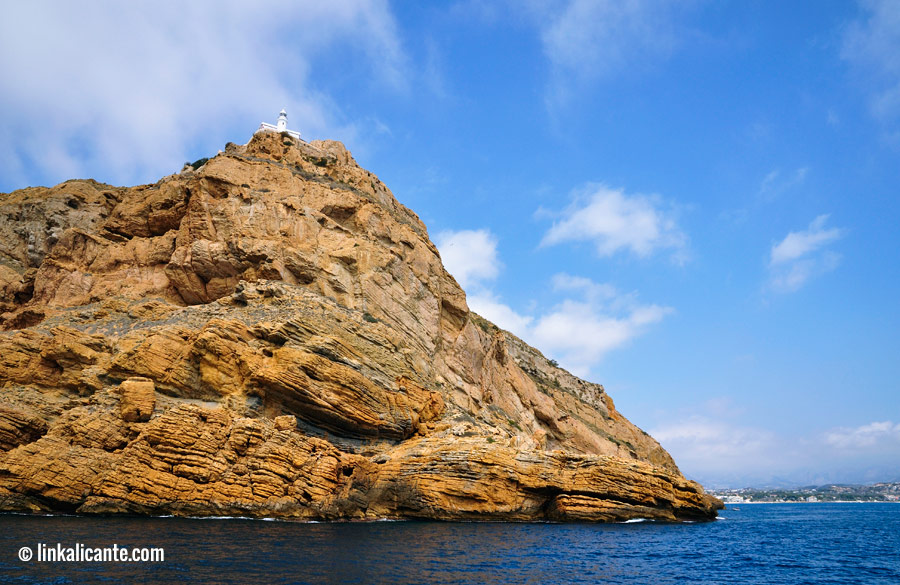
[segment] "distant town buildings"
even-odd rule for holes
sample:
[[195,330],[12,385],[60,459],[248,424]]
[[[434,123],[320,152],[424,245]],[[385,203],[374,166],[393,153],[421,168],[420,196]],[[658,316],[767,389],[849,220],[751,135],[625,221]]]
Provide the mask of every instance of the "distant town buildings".
[[719,497],[723,502],[727,504],[731,504],[746,503],[747,499],[740,495],[729,494],[731,495],[724,495]]

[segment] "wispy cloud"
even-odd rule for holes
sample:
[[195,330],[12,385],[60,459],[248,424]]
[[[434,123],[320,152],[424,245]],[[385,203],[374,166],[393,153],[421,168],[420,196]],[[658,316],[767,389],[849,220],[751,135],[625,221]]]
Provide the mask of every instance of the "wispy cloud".
[[687,237],[678,226],[673,211],[666,209],[659,196],[628,195],[621,189],[614,189],[598,184],[590,184],[575,192],[572,204],[560,213],[560,217],[546,233],[540,244],[545,246],[574,241],[590,241],[600,256],[610,256],[620,251],[628,251],[640,257],[646,257],[661,249],[672,249],[674,260],[682,264],[687,258]]
[[284,0],[257,3],[196,1],[187,4],[101,1],[81,4],[38,1],[6,5],[0,24],[0,53],[17,57],[0,59],[0,171],[7,185],[60,180],[102,170],[101,180],[124,182],[147,180],[178,170],[191,150],[219,148],[228,140],[247,139],[260,121],[287,107],[292,125],[308,135],[323,132],[349,139],[357,133],[353,123],[342,122],[340,110],[309,81],[313,65],[338,43],[342,50],[356,52],[369,62],[370,81],[402,90],[406,63],[393,18],[386,1],[291,2]]
[[676,17],[683,4],[672,2],[654,2],[642,0],[617,1],[611,0],[567,0],[562,2],[530,2],[528,11],[538,26],[543,50],[551,66],[551,80],[547,97],[548,105],[554,107],[566,104],[579,89],[592,82],[641,67],[669,55],[678,43]]
[[770,262],[775,265],[795,260],[812,253],[843,236],[845,230],[838,228],[825,229],[825,223],[830,215],[824,214],[815,218],[805,231],[791,232],[780,242],[772,247]]
[[860,0],[860,5],[864,14],[863,18],[849,24],[845,31],[841,53],[842,57],[852,64],[863,79],[870,92],[870,109],[874,116],[884,121],[895,120],[900,116],[900,31],[900,13],[896,0]]
[[775,434],[764,429],[734,425],[730,422],[718,420],[701,414],[697,414],[684,419],[671,422],[652,429],[649,433],[668,449],[677,454],[677,459],[683,467],[707,469],[711,467],[722,473],[728,474],[751,465],[770,464],[777,442]]
[[768,173],[761,183],[758,193],[759,197],[769,201],[776,198],[789,189],[804,182],[809,171],[808,167],[800,167],[788,173],[784,173],[779,169],[775,169]]
[[432,38],[427,38],[425,44],[425,60],[422,72],[422,79],[424,87],[427,88],[431,95],[440,100],[447,100],[453,97],[449,87],[446,75],[446,57],[443,55],[438,43]]
[[770,285],[773,290],[780,292],[792,292],[798,290],[811,278],[828,272],[836,268],[840,261],[840,255],[827,249],[828,245],[844,236],[847,230],[840,228],[826,228],[825,224],[829,217],[827,213],[815,218],[805,230],[788,233],[783,240],[772,246],[770,253],[769,267],[770,273]]
[[803,166],[786,172],[776,168],[767,173],[760,182],[755,194],[748,198],[743,207],[723,211],[718,215],[721,219],[735,223],[742,223],[747,221],[750,217],[792,190],[803,185],[810,171],[809,167]]

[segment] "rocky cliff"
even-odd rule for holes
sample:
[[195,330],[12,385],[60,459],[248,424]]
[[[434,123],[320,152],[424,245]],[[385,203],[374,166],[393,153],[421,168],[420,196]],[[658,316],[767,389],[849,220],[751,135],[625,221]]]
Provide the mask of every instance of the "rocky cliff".
[[720,503],[684,477],[658,443],[619,414],[603,387],[571,376],[520,340],[468,310],[464,293],[444,268],[422,222],[338,142],[303,142],[265,131],[243,146],[228,144],[224,153],[152,184],[122,189],[90,181],[69,181],[52,188],[30,188],[0,196],[0,509],[8,511],[270,516],[314,519],[401,518],[610,521],[641,517],[670,520],[712,518]]

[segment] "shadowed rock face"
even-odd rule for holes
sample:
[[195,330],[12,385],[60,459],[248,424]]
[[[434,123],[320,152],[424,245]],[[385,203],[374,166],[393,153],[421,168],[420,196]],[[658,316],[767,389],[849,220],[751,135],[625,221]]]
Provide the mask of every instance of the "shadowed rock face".
[[555,367],[536,350],[468,310],[464,293],[444,268],[422,222],[337,142],[299,143],[278,133],[261,133],[244,146],[231,145],[203,166],[140,187],[119,188],[88,181],[70,181],[52,188],[31,188],[0,196],[0,492],[0,510],[267,516],[335,519],[418,518],[610,521],[641,517],[671,520],[713,518],[720,503],[684,477],[658,443],[619,414],[604,389]]

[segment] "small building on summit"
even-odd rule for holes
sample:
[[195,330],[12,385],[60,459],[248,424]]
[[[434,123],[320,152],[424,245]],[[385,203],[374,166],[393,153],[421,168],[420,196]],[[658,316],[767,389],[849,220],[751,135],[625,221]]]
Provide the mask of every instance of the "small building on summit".
[[295,131],[287,129],[287,116],[286,111],[282,108],[275,126],[264,122],[260,124],[259,129],[255,132],[269,131],[281,133],[286,133],[290,136],[298,140],[301,140],[299,131]]

